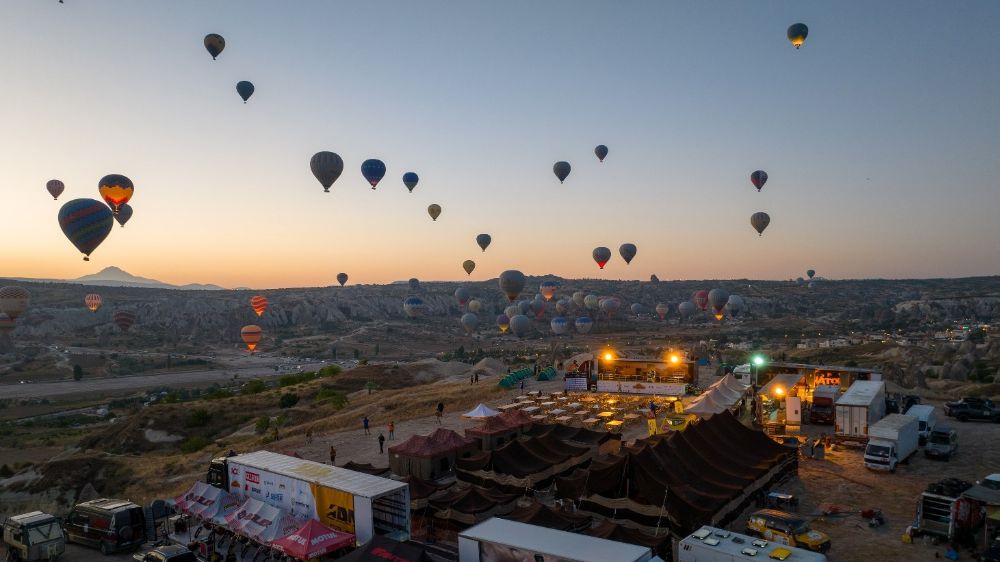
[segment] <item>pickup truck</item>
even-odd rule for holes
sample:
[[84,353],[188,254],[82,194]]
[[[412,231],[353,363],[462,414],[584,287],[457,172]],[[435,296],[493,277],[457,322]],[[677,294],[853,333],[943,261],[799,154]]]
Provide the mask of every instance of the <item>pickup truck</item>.
[[992,421],[996,423],[1000,423],[1000,411],[992,400],[979,398],[963,398],[958,401],[945,403],[944,410],[946,415],[957,419],[961,422],[965,422],[969,420],[979,420]]

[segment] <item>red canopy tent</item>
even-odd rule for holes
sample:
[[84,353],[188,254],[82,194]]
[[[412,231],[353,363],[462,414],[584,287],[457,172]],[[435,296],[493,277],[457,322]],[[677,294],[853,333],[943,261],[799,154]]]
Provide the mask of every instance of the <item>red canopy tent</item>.
[[284,554],[300,560],[307,560],[325,555],[355,544],[356,538],[354,534],[336,531],[325,526],[315,520],[309,520],[300,528],[292,533],[273,542],[272,546]]

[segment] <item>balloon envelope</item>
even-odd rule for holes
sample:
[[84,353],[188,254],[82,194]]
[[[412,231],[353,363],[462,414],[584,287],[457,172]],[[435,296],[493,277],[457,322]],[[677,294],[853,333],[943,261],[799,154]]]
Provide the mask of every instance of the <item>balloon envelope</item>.
[[550,327],[553,333],[557,335],[561,335],[565,334],[568,330],[568,321],[564,318],[560,316],[553,318],[550,322]]
[[117,310],[113,315],[113,322],[123,333],[127,333],[136,321],[136,314],[129,310]]
[[665,319],[665,316],[669,313],[669,308],[666,304],[662,303],[658,303],[655,308],[655,310],[661,320]]
[[65,186],[63,182],[54,178],[53,180],[49,180],[46,184],[46,188],[49,194],[53,196],[54,199],[58,199],[59,195],[61,195],[65,188]]
[[101,307],[103,303],[103,298],[98,294],[86,294],[84,301],[86,308],[92,312],[97,312]]
[[553,169],[554,173],[560,181],[561,184],[568,176],[571,170],[571,167],[569,163],[564,161],[559,161],[554,164]]
[[386,173],[386,166],[381,160],[375,159],[368,159],[363,162],[361,168],[362,174],[374,190],[376,186]]
[[313,155],[310,161],[310,168],[313,174],[323,187],[325,192],[329,192],[329,189],[333,184],[342,174],[344,167],[344,163],[342,159],[338,154],[328,151],[320,151]]
[[765,212],[756,212],[751,217],[751,224],[760,236],[770,223],[770,219],[769,215]]
[[470,312],[477,313],[481,310],[482,305],[480,301],[475,299],[471,299],[468,303],[468,308]]
[[728,300],[726,306],[726,311],[728,315],[734,317],[739,315],[742,310],[744,306],[744,302],[742,298],[738,295],[731,295]]
[[253,352],[262,338],[262,329],[257,325],[246,325],[241,330],[241,338],[247,347],[249,351]]
[[593,321],[589,317],[585,316],[580,316],[574,321],[575,327],[577,332],[581,334],[586,334],[591,331],[593,325]]
[[225,40],[220,34],[211,33],[204,37],[204,45],[206,49],[212,57],[214,61],[220,53],[225,49]]
[[633,315],[637,316],[640,315],[643,311],[643,307],[641,303],[634,303],[630,305],[630,311]]
[[348,274],[342,272],[337,274],[336,278],[340,286],[344,286],[347,282],[349,277],[348,278]]
[[502,333],[506,333],[510,326],[510,317],[506,314],[499,314],[496,319],[496,323],[501,332]]
[[59,211],[58,218],[60,226],[64,234],[79,251],[84,254],[85,260],[89,260],[89,256],[106,238],[111,231],[114,221],[112,212],[107,205],[92,199],[76,199],[65,203]]
[[408,285],[411,290],[416,291],[420,289],[420,283],[418,279],[416,278],[410,278],[408,281]]
[[10,332],[14,330],[16,326],[15,320],[11,319],[7,314],[0,312],[0,334],[5,334]]
[[553,281],[543,281],[540,285],[539,291],[544,300],[548,301],[552,299],[559,285]]
[[575,305],[580,308],[585,308],[585,299],[586,295],[583,291],[578,291],[573,293],[572,300]]
[[600,301],[597,295],[589,294],[584,297],[584,304],[587,309],[593,310],[597,310],[599,306]]
[[510,302],[514,302],[525,286],[526,280],[524,274],[517,270],[508,270],[501,273],[498,279],[498,284],[500,289],[507,297]]
[[12,321],[15,321],[29,308],[31,295],[28,290],[18,286],[7,286],[0,288],[0,311],[6,314]]
[[254,86],[251,82],[247,81],[241,81],[236,84],[236,89],[238,93],[245,103],[251,97],[255,90]]
[[119,223],[121,227],[124,227],[127,222],[132,218],[133,213],[133,209],[130,205],[126,204],[121,204],[118,214],[114,215],[115,220]]
[[417,174],[413,172],[408,172],[403,175],[402,179],[404,184],[411,193],[416,186],[419,180],[419,178]]
[[795,23],[788,28],[787,33],[788,39],[796,49],[799,49],[808,35],[808,27],[802,23]]
[[454,293],[455,300],[460,306],[464,306],[469,301],[470,297],[470,292],[464,287],[458,287]]
[[439,217],[441,213],[441,209],[440,205],[436,204],[429,205],[427,210],[433,221],[435,221]]
[[404,311],[408,317],[415,318],[423,314],[426,310],[426,306],[424,302],[421,298],[414,296],[410,296],[404,299],[403,305]]
[[756,188],[758,192],[762,189],[766,182],[767,182],[768,176],[766,172],[762,170],[757,170],[752,173],[750,177],[752,183]]
[[491,243],[491,235],[483,233],[476,236],[476,240],[477,244],[481,247],[484,253],[487,248]]
[[460,322],[467,332],[471,334],[474,331],[478,324],[479,320],[478,316],[472,312],[468,312],[461,317]]
[[464,260],[462,267],[469,276],[473,272],[476,266],[475,262],[472,260]]
[[692,300],[699,309],[703,311],[707,309],[708,299],[708,291],[704,290],[701,290],[694,293],[692,297]]
[[815,271],[816,270],[810,269],[806,271],[808,278],[811,279],[815,276]]
[[257,295],[250,299],[250,304],[252,308],[259,318],[262,316],[266,310],[268,305],[268,300],[266,297]]
[[592,252],[592,256],[594,260],[599,266],[602,270],[611,257],[611,251],[606,247],[596,247]]
[[625,243],[620,246],[619,251],[620,254],[628,265],[635,256],[637,252],[637,249],[635,245],[630,243]]
[[531,321],[527,316],[520,314],[510,318],[510,329],[517,337],[522,338],[529,334],[531,327]]
[[693,302],[689,301],[683,301],[678,306],[678,312],[684,319],[694,314],[697,310],[697,306]]
[[594,151],[595,154],[598,158],[602,163],[608,154],[608,150],[607,146],[603,145],[598,145]]
[[730,295],[725,289],[719,288],[713,288],[708,294],[708,300],[710,305],[716,313],[722,310],[728,301]]
[[112,210],[117,215],[121,206],[129,201],[133,195],[134,191],[134,186],[132,182],[128,177],[118,174],[110,174],[103,177],[99,182],[99,192],[103,199]]

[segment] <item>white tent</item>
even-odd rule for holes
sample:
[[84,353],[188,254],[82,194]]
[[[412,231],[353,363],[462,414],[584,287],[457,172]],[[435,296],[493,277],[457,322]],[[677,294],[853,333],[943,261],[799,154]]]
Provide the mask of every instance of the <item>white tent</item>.
[[467,413],[463,414],[462,418],[483,419],[499,415],[499,412],[488,407],[481,402],[477,407]]

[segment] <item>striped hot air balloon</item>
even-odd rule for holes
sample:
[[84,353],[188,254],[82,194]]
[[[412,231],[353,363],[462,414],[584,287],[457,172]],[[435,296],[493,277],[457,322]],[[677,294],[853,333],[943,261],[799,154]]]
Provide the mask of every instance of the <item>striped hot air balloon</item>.
[[89,256],[106,238],[111,231],[114,221],[111,210],[105,205],[93,199],[74,199],[63,205],[58,214],[59,224],[64,234],[79,251],[84,254],[84,260],[89,262]]
[[124,333],[128,332],[135,322],[136,318],[136,314],[134,312],[127,310],[116,310],[113,316],[113,321],[118,328]]
[[253,353],[257,345],[262,338],[262,329],[256,325],[246,325],[241,330],[241,337],[250,352]]
[[54,200],[57,200],[60,194],[64,191],[65,187],[64,183],[58,179],[49,180],[46,184],[46,188],[49,194],[53,196]]
[[266,297],[258,295],[251,298],[250,300],[250,304],[257,316],[260,317],[264,314],[268,305],[268,300]]
[[20,315],[26,311],[30,304],[30,294],[26,289],[16,286],[8,286],[0,288],[0,311],[6,314],[12,321],[16,321]]
[[110,174],[103,177],[99,183],[99,192],[104,200],[113,211],[116,216],[119,212],[121,205],[128,203],[134,192],[134,186],[131,180],[126,176],[119,174]]
[[86,307],[92,312],[96,313],[101,307],[103,303],[102,297],[98,294],[87,294],[84,300]]

